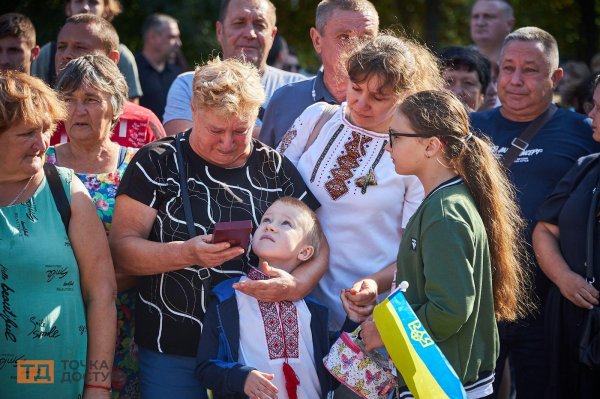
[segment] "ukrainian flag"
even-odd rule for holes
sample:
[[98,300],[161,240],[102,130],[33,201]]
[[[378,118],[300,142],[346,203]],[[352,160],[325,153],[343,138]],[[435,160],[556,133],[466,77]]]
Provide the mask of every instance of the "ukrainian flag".
[[402,291],[398,289],[381,303],[375,307],[373,315],[375,323],[388,352],[411,392],[416,399],[445,398],[467,398],[466,393],[459,378],[438,347],[429,335],[406,300]]

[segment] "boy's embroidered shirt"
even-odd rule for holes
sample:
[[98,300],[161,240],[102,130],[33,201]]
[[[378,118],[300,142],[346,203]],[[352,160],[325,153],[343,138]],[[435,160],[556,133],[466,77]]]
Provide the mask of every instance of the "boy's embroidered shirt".
[[[257,301],[259,307],[267,343],[269,355],[269,359],[282,359],[299,358],[298,338],[299,332],[297,309],[292,301],[269,302]],[[250,269],[247,275],[250,280],[263,280],[267,279],[263,274],[254,269]]]
[[[315,365],[312,335],[310,327],[311,317],[310,311],[303,300],[294,302],[286,301],[269,303],[259,301],[236,290],[236,297],[239,315],[240,342],[238,362],[253,367],[262,372],[274,374],[272,382],[279,390],[278,395],[279,399],[288,399],[282,366],[286,359],[297,375],[300,384],[297,388],[298,398],[316,398],[321,396],[321,391]],[[260,274],[252,269],[248,276],[254,277],[253,273]],[[247,277],[242,277],[239,281],[245,281]]]

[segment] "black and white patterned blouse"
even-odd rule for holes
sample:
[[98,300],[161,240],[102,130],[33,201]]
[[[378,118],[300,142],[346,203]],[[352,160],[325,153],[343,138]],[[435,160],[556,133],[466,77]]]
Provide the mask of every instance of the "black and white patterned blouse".
[[[206,162],[191,149],[188,141],[190,132],[176,136],[181,140],[183,155],[186,164],[190,197],[196,230],[200,234],[211,234],[216,222],[251,220],[255,230],[267,208],[280,197],[291,196],[301,199],[312,209],[319,208],[319,203],[305,185],[302,178],[291,162],[269,147],[255,140],[252,151],[245,165],[239,168],[225,169]],[[242,257],[227,262],[219,267],[207,269],[194,265],[175,271],[141,277],[138,283],[139,293],[136,309],[136,328],[135,339],[142,347],[168,354],[195,356],[207,303],[201,279],[209,277],[211,287],[228,278],[244,274],[249,264],[256,264],[257,258],[248,250]],[[189,239],[179,188],[179,175],[176,157],[175,137],[171,136],[145,146],[134,157],[123,177],[118,192],[157,210],[158,214],[150,232],[149,240],[159,242],[184,241]]]

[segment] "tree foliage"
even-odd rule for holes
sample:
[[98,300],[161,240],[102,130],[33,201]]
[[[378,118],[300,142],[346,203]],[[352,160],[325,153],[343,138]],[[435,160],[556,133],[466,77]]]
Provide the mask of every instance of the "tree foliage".
[[[214,24],[218,14],[219,0],[121,0],[125,11],[113,21],[123,42],[135,52],[140,50],[142,43],[140,30],[145,17],[153,12],[162,12],[172,15],[180,21],[184,52],[190,64],[201,63],[218,52],[218,44],[215,39]],[[406,34],[427,42],[433,48],[455,45],[470,45],[469,17],[472,0],[372,0],[380,14],[382,28]],[[512,0],[517,22],[516,27],[527,26],[538,26],[550,32],[558,39],[562,59],[573,58],[587,61],[598,50],[600,15],[600,2],[593,0],[548,0],[544,1]],[[315,7],[320,0],[272,0],[277,8],[279,30],[298,54],[302,65],[311,69],[318,67],[319,61],[314,53],[308,31],[314,22]],[[9,0],[0,3],[0,13],[16,11],[26,14],[32,19],[38,32],[38,42],[42,44],[55,38],[59,28],[64,21],[63,0]]]

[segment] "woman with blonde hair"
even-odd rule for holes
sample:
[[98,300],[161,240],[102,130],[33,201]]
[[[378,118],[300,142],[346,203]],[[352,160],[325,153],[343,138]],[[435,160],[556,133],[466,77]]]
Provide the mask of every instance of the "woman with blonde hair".
[[[110,398],[111,376],[116,328],[115,294],[116,288],[113,266],[106,236],[85,187],[74,175],[72,170],[43,164],[51,135],[56,123],[66,115],[64,106],[53,91],[40,80],[26,74],[8,71],[0,73],[0,189],[0,276],[3,305],[2,309],[3,331],[0,348],[3,358],[15,363],[0,368],[0,377],[3,398],[79,398]],[[37,360],[48,367],[28,369],[41,384],[19,383],[22,377],[27,379],[26,365],[18,365],[19,360]]]
[[[268,207],[281,196],[299,197],[313,209],[319,206],[293,165],[272,149],[252,138],[252,130],[265,94],[255,67],[234,59],[221,60],[217,58],[196,69],[193,84],[193,128],[147,145],[138,151],[125,173],[118,191],[110,239],[117,270],[127,274],[140,276],[138,282],[139,293],[136,308],[136,341],[139,346],[141,392],[143,398],[202,398],[206,394],[194,375],[197,350],[210,291],[214,285],[229,278],[245,274],[257,260],[248,247],[233,246],[228,242],[212,242],[212,234],[217,222],[250,221],[254,231]],[[274,272],[279,277],[269,280],[278,287],[279,300],[295,300],[303,297],[310,291],[325,269],[328,252],[326,243],[319,255],[299,267],[291,274]]]
[[[526,314],[530,302],[525,295],[528,277],[521,266],[525,256],[521,235],[524,224],[515,201],[513,189],[488,142],[471,133],[467,110],[460,100],[448,91],[423,91],[406,98],[394,115],[389,132],[389,150],[397,174],[416,175],[424,186],[425,198],[405,228],[405,240],[401,241],[397,261],[397,281],[408,281],[409,287],[404,295],[427,332],[438,345],[464,385],[469,398],[487,397],[493,390],[494,371],[499,347],[497,321],[512,321]],[[368,351],[383,346],[374,322],[368,321],[363,324],[361,335]]]
[[[397,247],[407,222],[423,198],[423,188],[415,176],[395,175],[391,157],[385,150],[390,122],[396,108],[408,95],[423,89],[437,89],[443,87],[436,59],[425,47],[409,39],[383,34],[357,48],[350,55],[346,64],[349,77],[345,102],[339,106],[317,103],[307,108],[294,123],[282,140],[278,149],[297,166],[306,183],[322,205],[317,213],[331,246],[328,270],[312,295],[331,309],[330,331],[339,330],[345,317],[339,297],[341,291],[370,275],[380,273],[391,276],[390,270],[394,267]],[[363,286],[361,295],[367,296],[365,291],[372,293],[377,289]],[[360,282],[350,296],[361,290]],[[362,313],[368,314],[371,309],[365,308]]]

